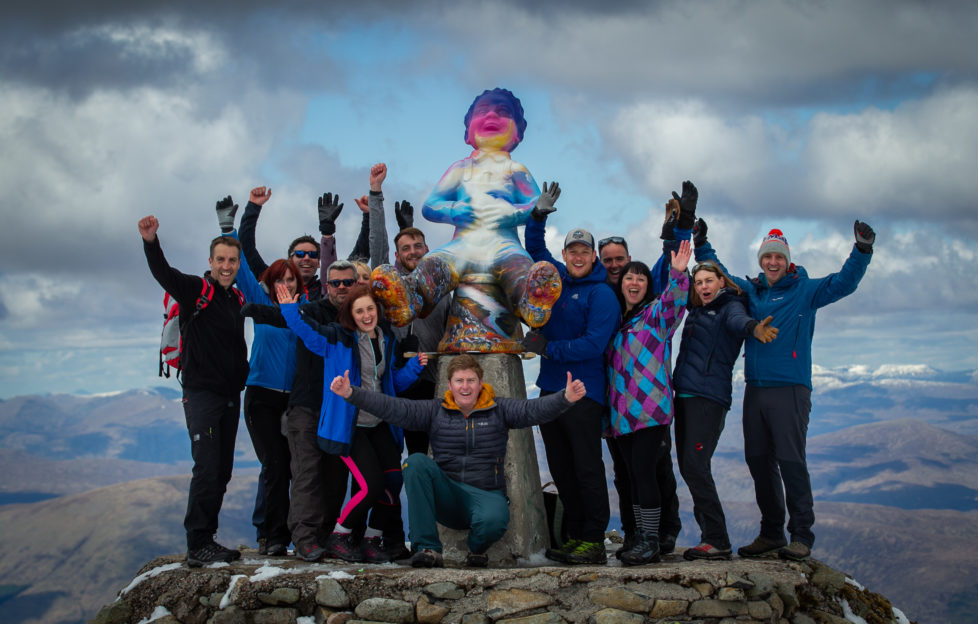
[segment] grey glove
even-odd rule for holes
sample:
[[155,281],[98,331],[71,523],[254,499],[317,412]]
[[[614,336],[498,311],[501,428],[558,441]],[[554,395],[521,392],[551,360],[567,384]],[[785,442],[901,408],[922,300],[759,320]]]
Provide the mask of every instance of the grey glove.
[[230,233],[234,228],[234,218],[239,206],[233,202],[232,198],[230,195],[216,202],[216,211],[219,225],[221,229],[222,233]]
[[680,213],[677,225],[679,229],[691,230],[696,219],[695,212],[698,199],[698,190],[692,182],[687,180],[682,183],[682,195],[672,192],[673,197],[680,203]]
[[854,233],[856,241],[856,247],[860,252],[869,254],[872,253],[876,235],[873,229],[867,223],[856,220],[854,224]]
[[395,215],[398,226],[400,230],[413,227],[413,206],[406,200],[399,202],[395,202]]
[[555,203],[561,193],[558,182],[553,182],[548,189],[547,182],[544,182],[541,194],[530,215],[537,221],[544,221],[548,215],[556,210]]
[[335,221],[342,210],[343,204],[339,203],[338,195],[334,196],[330,193],[326,193],[318,199],[319,230],[324,235],[333,235],[335,232]]

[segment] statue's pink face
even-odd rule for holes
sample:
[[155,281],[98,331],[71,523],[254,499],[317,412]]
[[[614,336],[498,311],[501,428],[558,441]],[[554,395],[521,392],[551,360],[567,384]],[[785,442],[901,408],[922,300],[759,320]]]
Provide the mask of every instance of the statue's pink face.
[[474,108],[468,128],[467,143],[479,149],[486,149],[491,148],[509,151],[518,143],[517,131],[513,112],[508,102],[504,99],[485,96],[478,101]]

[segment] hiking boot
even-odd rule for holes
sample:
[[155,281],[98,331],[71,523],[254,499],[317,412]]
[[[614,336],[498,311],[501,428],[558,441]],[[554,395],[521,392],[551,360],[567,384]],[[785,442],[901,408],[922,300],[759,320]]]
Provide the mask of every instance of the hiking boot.
[[345,533],[333,532],[327,540],[325,546],[326,556],[339,559],[350,562],[363,562],[363,555],[360,548],[354,542],[352,533]]
[[412,556],[410,561],[412,567],[419,568],[424,568],[443,567],[443,559],[442,554],[431,549],[426,548],[419,551]]
[[257,541],[258,546],[257,551],[259,555],[268,555],[267,548],[267,538],[258,538]]
[[266,546],[264,554],[268,556],[276,556],[278,557],[286,555],[288,550],[288,542],[269,542]]
[[387,563],[392,561],[390,555],[383,547],[381,536],[375,536],[368,538],[364,538],[361,543],[361,548],[362,558],[364,562],[373,563]]
[[802,561],[808,559],[811,553],[810,547],[798,541],[793,540],[790,544],[782,548],[778,551],[778,555],[782,559],[794,561]]
[[[186,558],[187,565],[190,567],[201,567],[206,564],[218,562],[224,562],[229,563],[240,557],[240,553],[223,547],[212,540],[198,548],[188,550]],[[233,553],[237,554],[236,558],[232,553]]]
[[626,551],[631,549],[634,545],[636,538],[636,533],[626,533],[621,546],[614,554],[615,557],[620,560],[622,553]]
[[579,541],[576,547],[566,554],[566,562],[573,565],[586,564],[605,564],[607,561],[606,551],[603,542],[597,542]]
[[668,555],[674,553],[678,537],[677,535],[667,534],[660,537],[659,541],[660,547],[660,555]]
[[575,538],[572,538],[565,542],[560,547],[548,548],[545,552],[545,557],[551,560],[563,563],[567,563],[567,555],[576,548],[581,541]]
[[683,554],[683,558],[688,561],[701,560],[731,560],[732,552],[729,547],[725,549],[717,548],[706,542],[702,542],[695,547],[687,548]]
[[321,560],[326,553],[326,549],[314,543],[301,546],[296,545],[295,552],[295,556],[299,559],[309,562],[315,562]]
[[213,542],[218,548],[224,552],[230,557],[229,561],[237,560],[241,558],[241,553],[239,550],[227,548],[219,543]]
[[775,554],[780,549],[787,545],[787,541],[783,538],[773,539],[760,535],[750,544],[739,548],[737,552],[740,557],[750,558],[753,557],[764,557]]
[[382,541],[384,550],[386,551],[391,561],[401,560],[410,558],[412,555],[411,551],[407,548],[402,538],[396,539],[390,539],[385,537]]
[[632,548],[621,553],[620,559],[623,565],[630,566],[643,565],[660,561],[660,546],[658,536],[652,532],[640,531],[636,538]]
[[487,568],[489,559],[488,554],[484,553],[473,553],[469,552],[465,561],[465,567],[480,568]]

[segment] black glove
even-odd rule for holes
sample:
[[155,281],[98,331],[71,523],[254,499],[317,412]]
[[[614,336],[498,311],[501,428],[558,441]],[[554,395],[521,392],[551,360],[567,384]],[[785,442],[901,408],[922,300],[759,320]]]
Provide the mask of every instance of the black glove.
[[395,202],[395,215],[399,230],[413,227],[413,206],[406,200],[399,202]]
[[338,195],[334,196],[330,193],[325,193],[322,197],[318,199],[318,206],[319,226],[320,232],[324,235],[333,235],[335,232],[335,221],[342,210],[343,204],[339,203]]
[[559,197],[561,193],[558,182],[553,182],[548,189],[548,185],[544,181],[542,192],[530,215],[537,221],[544,221],[550,213],[554,212],[556,209],[554,204]]
[[680,204],[680,214],[677,225],[681,229],[691,230],[696,219],[695,213],[698,197],[698,190],[692,182],[687,180],[682,183],[682,197],[673,191],[672,195]]
[[546,347],[548,342],[540,330],[532,330],[522,339],[521,344],[524,350],[524,351],[536,353],[540,355],[545,355]]
[[216,209],[218,221],[222,233],[230,233],[234,228],[234,218],[239,206],[233,202],[232,198],[230,195],[216,202]]
[[665,240],[675,240],[674,229],[677,225],[677,218],[676,213],[671,213],[668,218],[664,221],[660,236],[660,239]]
[[420,349],[420,343],[418,337],[412,334],[407,336],[398,343],[398,353],[395,362],[395,368],[402,368],[406,363],[408,359],[404,354],[410,352],[417,353]]
[[873,229],[867,223],[856,220],[854,224],[854,233],[856,241],[856,247],[860,252],[870,254],[872,253],[876,235]]
[[693,228],[693,243],[696,248],[698,248],[707,244],[707,223],[700,217],[696,222]]

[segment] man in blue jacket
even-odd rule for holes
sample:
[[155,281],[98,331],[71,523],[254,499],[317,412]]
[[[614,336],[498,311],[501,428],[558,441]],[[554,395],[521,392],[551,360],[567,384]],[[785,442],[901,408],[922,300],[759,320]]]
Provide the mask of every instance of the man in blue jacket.
[[606,402],[606,386],[604,352],[620,321],[620,307],[614,293],[606,282],[606,269],[597,259],[593,235],[581,228],[572,229],[566,236],[562,253],[563,263],[557,261],[546,248],[544,236],[547,215],[555,210],[554,203],[559,195],[559,188],[556,183],[548,189],[545,184],[543,192],[525,227],[525,246],[534,261],[548,260],[557,267],[563,284],[561,295],[553,307],[549,322],[540,329],[532,331],[523,339],[524,349],[543,355],[537,385],[544,396],[564,389],[567,371],[586,385],[587,395],[555,420],[540,426],[550,472],[566,511],[569,539],[562,547],[549,549],[546,557],[563,562],[577,564],[606,562],[604,533],[610,518],[607,486],[601,448],[602,418]]
[[[839,300],[855,291],[871,260],[876,232],[867,224],[856,220],[854,226],[855,246],[840,271],[822,278],[810,279],[803,267],[792,264],[788,241],[780,230],[772,229],[759,246],[758,257],[762,272],[754,279],[732,278],[749,295],[749,313],[754,318],[774,317],[770,325],[779,328],[779,339],[769,343],[747,341],[745,349],[745,369],[746,387],[743,406],[743,425],[746,461],[755,485],[755,497],[761,512],[760,534],[752,543],[737,550],[741,557],[760,557],[777,553],[783,559],[804,560],[809,556],[814,542],[812,527],[814,523],[813,500],[806,460],[806,440],[811,404],[811,348],[817,309]],[[701,259],[716,259],[716,254],[706,245]],[[787,528],[791,538],[790,545],[784,537],[785,508],[789,516]]]

